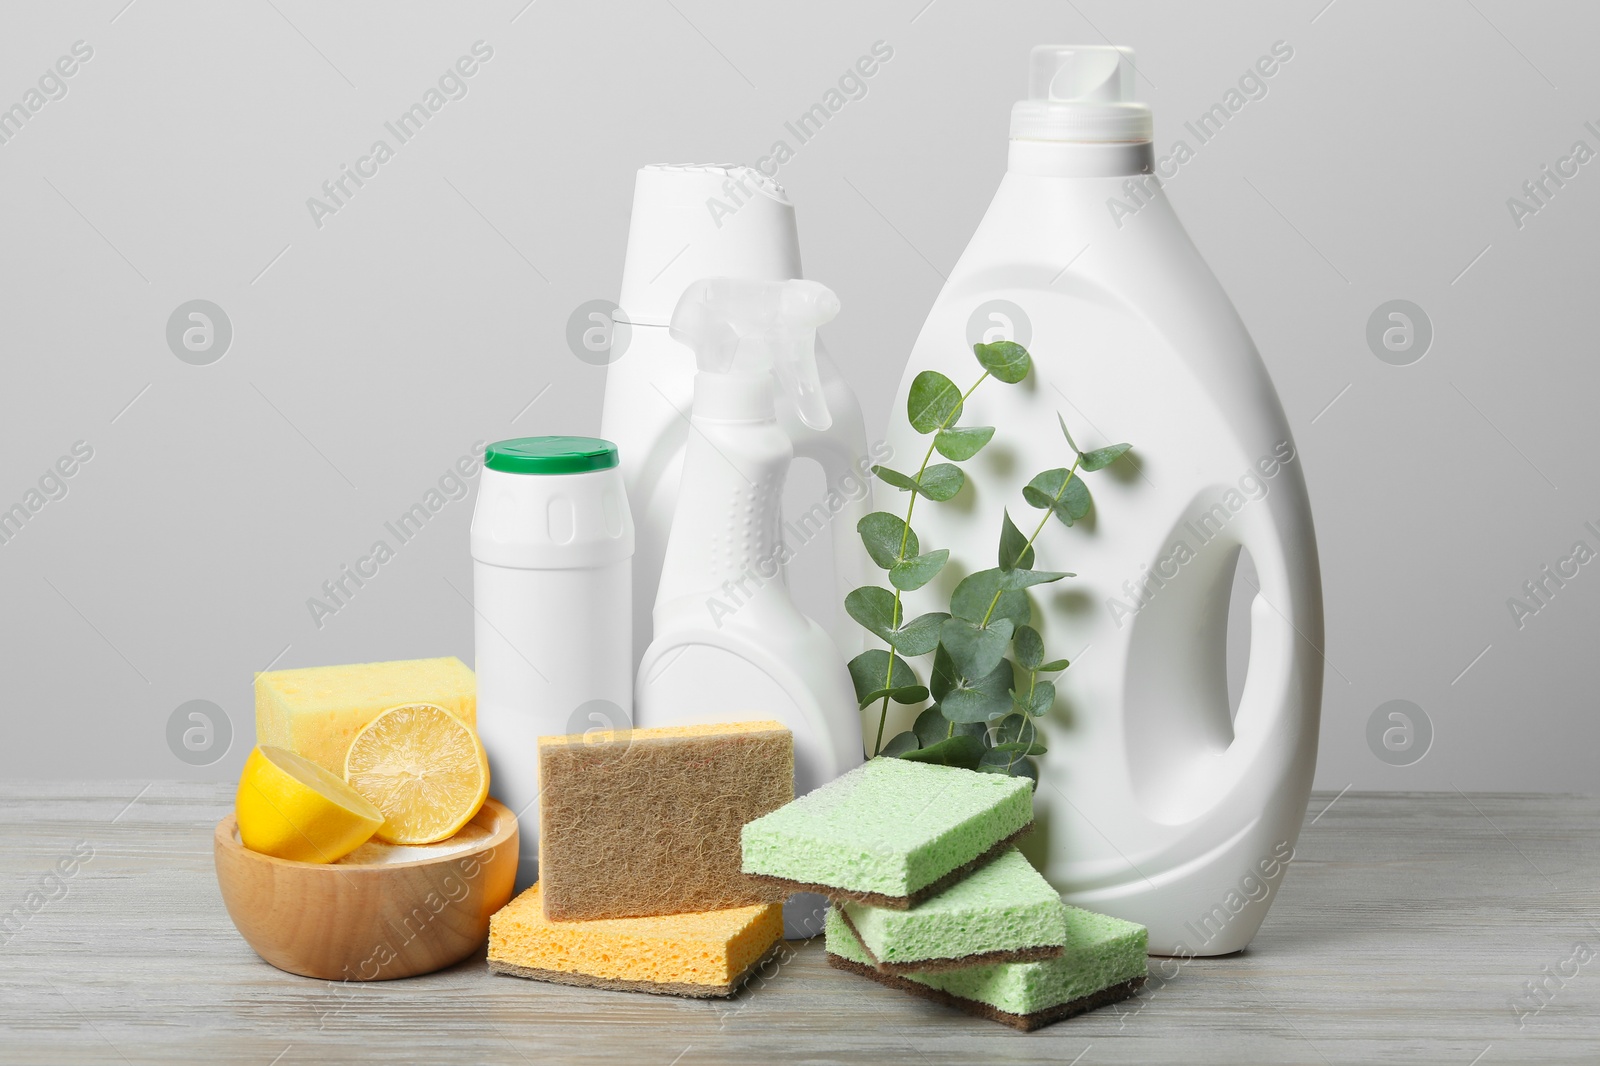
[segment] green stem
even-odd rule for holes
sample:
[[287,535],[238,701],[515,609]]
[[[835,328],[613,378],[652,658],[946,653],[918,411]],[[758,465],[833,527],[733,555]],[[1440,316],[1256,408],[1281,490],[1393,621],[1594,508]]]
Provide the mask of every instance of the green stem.
[[[979,385],[991,375],[986,369],[975,383],[962,394],[960,401],[940,423],[934,432],[914,479],[919,485],[934,452],[938,433],[946,429],[951,416],[958,412]],[[911,523],[919,493],[912,489],[905,517],[901,544],[898,553],[897,562],[904,562],[911,529]],[[877,757],[881,750],[890,697],[885,695],[882,702],[873,757]],[[896,586],[891,618],[893,627],[899,629],[902,604],[902,591]],[[885,689],[890,687],[897,652],[891,644],[884,682]]]
[[[933,432],[932,438],[919,467],[915,480],[919,484],[936,447],[937,434],[948,428],[949,414]],[[912,490],[906,516],[900,551],[901,561],[904,561],[904,555],[910,532],[910,525],[918,495],[916,491]],[[986,370],[975,383],[963,393],[956,407],[952,409],[952,415],[961,409],[972,394],[991,374]]]
[[[1031,708],[1036,687],[1038,670],[1029,670],[1029,679],[1028,702]],[[1022,756],[1017,752],[1011,752],[1011,757],[1008,761],[1007,768],[1008,773],[1015,764]],[[1031,711],[1022,717],[1025,724],[1030,722]],[[1019,727],[1019,740],[1023,734]],[[1037,733],[1037,727],[1034,732]]]
[[[1032,534],[1029,537],[1022,550],[1017,553],[1020,560],[1032,546],[1053,514],[1053,508],[1047,508]],[[1051,502],[1059,502],[1067,486],[1076,474],[1083,457],[1080,454],[1069,471],[1068,477],[1064,480]],[[980,623],[980,628],[986,627],[1004,589],[998,589],[994,596]]]

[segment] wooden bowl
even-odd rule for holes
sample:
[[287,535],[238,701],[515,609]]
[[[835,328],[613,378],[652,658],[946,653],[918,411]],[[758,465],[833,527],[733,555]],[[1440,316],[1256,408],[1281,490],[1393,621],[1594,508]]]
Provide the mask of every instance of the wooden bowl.
[[[240,842],[233,813],[218,823],[214,836],[215,863],[221,894],[236,928],[262,959],[287,972],[320,979],[362,981],[394,979],[432,972],[468,957],[486,941],[490,917],[510,900],[517,868],[519,842],[516,815],[492,797],[454,842],[427,846],[442,854],[410,861],[393,861],[419,849],[386,852],[381,863],[356,863],[363,849],[337,864],[291,862],[248,850]],[[449,851],[464,835],[470,843]]]

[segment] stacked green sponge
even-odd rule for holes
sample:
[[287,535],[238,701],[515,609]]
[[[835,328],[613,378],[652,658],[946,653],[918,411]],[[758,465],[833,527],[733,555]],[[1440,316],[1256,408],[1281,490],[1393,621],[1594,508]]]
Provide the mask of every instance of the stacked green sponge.
[[900,974],[945,970],[981,963],[1033,961],[1060,956],[1067,937],[1067,910],[1056,892],[1013,847],[973,873],[911,909],[902,911],[855,902],[836,903],[832,919],[854,936],[879,972]]
[[904,910],[1000,854],[1032,826],[1031,783],[1025,779],[881,757],[742,827],[743,872],[789,892],[807,891]]
[[1142,926],[1070,907],[1011,844],[1032,826],[1032,785],[1024,779],[882,757],[743,827],[743,872],[787,890],[821,892],[833,902],[826,925],[827,958],[832,965],[1021,1029],[1032,1029],[1134,994],[1145,980],[1146,932]]
[[1022,1030],[1031,1030],[1134,995],[1146,978],[1146,931],[1143,926],[1065,905],[1065,943],[1056,957],[1037,961],[967,965],[946,969],[885,974],[837,908],[830,911],[825,933],[829,964]]

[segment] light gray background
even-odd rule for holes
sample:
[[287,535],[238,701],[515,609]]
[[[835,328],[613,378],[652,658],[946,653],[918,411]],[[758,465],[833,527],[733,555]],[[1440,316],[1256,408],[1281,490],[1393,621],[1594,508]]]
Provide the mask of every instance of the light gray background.
[[[635,168],[652,161],[753,160],[879,39],[895,56],[779,175],[799,206],[807,271],[843,298],[829,341],[879,434],[913,337],[1004,171],[1008,114],[1033,43],[1113,41],[1135,47],[1162,149],[1279,39],[1295,57],[1169,187],[1169,195],[1255,336],[1296,432],[1315,508],[1327,598],[1327,675],[1319,788],[1593,790],[1600,729],[1594,713],[1600,566],[1587,566],[1519,631],[1506,600],[1600,525],[1594,408],[1598,162],[1517,230],[1505,200],[1600,122],[1600,78],[1591,55],[1600,18],[1586,5],[1472,2],[1118,3],[833,2],[780,5],[681,0],[423,5],[111,0],[94,4],[8,5],[0,25],[0,107],[18,100],[79,39],[95,54],[0,152],[5,228],[0,243],[0,507],[9,507],[81,439],[95,455],[0,553],[0,630],[6,678],[0,772],[8,776],[233,777],[252,741],[251,673],[266,667],[452,654],[471,662],[469,498],[451,503],[339,613],[317,629],[305,604],[481,438],[597,430],[604,373],[566,350],[566,319],[585,300],[615,298]],[[304,204],[479,39],[495,50],[468,88],[318,230]],[[1416,365],[1388,366],[1367,349],[1365,323],[1376,306],[1401,297],[1426,309],[1437,336]],[[225,308],[235,334],[226,356],[209,367],[181,363],[164,340],[169,314],[197,297]],[[1416,702],[1436,730],[1431,751],[1413,766],[1387,766],[1367,746],[1367,719],[1392,698]],[[225,757],[194,768],[168,750],[167,719],[193,698],[220,704],[236,731]]]

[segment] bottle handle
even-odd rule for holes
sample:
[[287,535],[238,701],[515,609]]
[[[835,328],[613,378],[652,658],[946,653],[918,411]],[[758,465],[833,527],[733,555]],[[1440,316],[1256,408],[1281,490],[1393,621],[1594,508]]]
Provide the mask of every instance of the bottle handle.
[[815,349],[815,359],[831,425],[825,433],[811,430],[797,412],[779,411],[791,435],[796,457],[811,459],[822,467],[827,493],[839,493],[843,505],[830,519],[830,535],[836,584],[832,619],[818,619],[848,661],[865,648],[864,632],[844,609],[844,599],[850,590],[877,580],[857,530],[860,520],[872,511],[871,462],[867,455],[864,420],[859,403],[818,338]]
[[1300,713],[1309,688],[1321,689],[1320,625],[1310,620],[1321,616],[1315,585],[1295,580],[1294,565],[1270,513],[1242,525],[1238,542],[1253,560],[1260,584],[1251,600],[1251,641],[1243,689],[1233,725],[1234,739],[1225,756],[1223,795],[1244,787],[1253,792],[1269,792],[1280,778],[1294,770],[1308,724]]
[[[1320,608],[1314,542],[1295,539],[1309,536],[1309,516],[1296,499],[1260,500],[1212,523],[1207,501],[1218,498],[1217,485],[1199,489],[1161,543],[1183,546],[1157,562],[1141,586],[1150,598],[1133,602],[1125,665],[1123,723],[1127,778],[1142,817],[1153,825],[1210,827],[1175,839],[1185,842],[1169,858],[1176,865],[1232,836],[1271,805],[1283,802],[1283,787],[1309,777],[1315,757],[1317,715],[1311,712],[1321,685]],[[1249,660],[1237,713],[1229,715],[1226,669],[1227,612],[1235,578],[1233,561],[1241,550],[1249,552],[1260,578],[1252,603]]]

